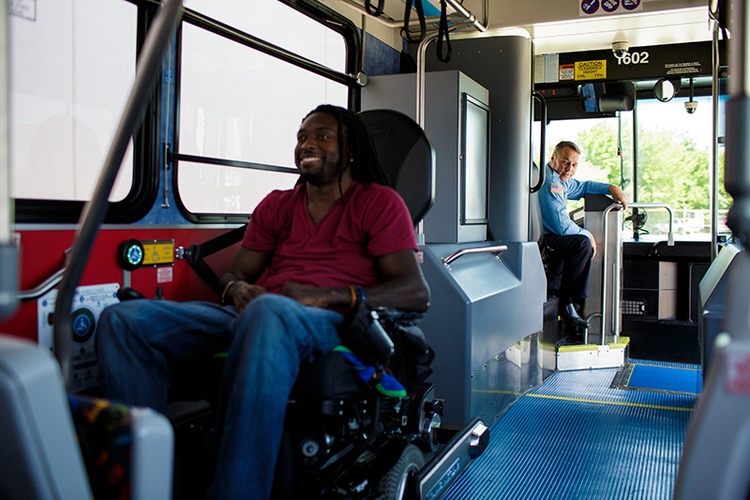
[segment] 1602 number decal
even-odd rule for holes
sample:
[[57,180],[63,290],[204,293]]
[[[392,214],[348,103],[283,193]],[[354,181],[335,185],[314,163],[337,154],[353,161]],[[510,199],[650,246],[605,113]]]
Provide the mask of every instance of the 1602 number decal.
[[639,52],[636,51],[631,53],[630,52],[623,55],[623,57],[618,59],[618,65],[643,64],[649,64],[649,54],[647,51],[643,51]]

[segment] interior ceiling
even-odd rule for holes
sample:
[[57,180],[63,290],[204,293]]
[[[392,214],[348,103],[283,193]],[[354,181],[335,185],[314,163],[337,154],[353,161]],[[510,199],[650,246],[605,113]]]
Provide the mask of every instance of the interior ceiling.
[[[578,0],[521,0],[487,0],[489,15],[488,29],[484,34],[472,29],[452,33],[452,38],[511,35],[527,36],[533,40],[536,54],[610,49],[615,38],[621,39],[623,35],[631,48],[667,44],[712,40],[712,34],[709,29],[708,10],[708,0],[643,0],[644,11],[630,14],[614,15],[583,18],[579,15]],[[400,31],[403,16],[404,0],[385,0],[385,17],[394,19],[389,22],[382,19],[378,21],[387,23],[387,28],[395,33]],[[484,22],[482,4],[484,0],[457,0],[480,22]],[[353,18],[361,18],[364,0],[333,0],[334,5],[360,5],[361,12]],[[437,14],[440,0],[426,0],[425,9],[428,16]],[[416,22],[416,12],[412,12],[411,22]],[[377,0],[372,0],[373,5],[377,4]]]
[[610,48],[614,40],[624,35],[631,48],[665,44],[712,40],[712,34],[709,30],[708,11],[706,7],[657,12],[652,12],[605,18],[584,19],[573,21],[526,25],[521,27],[527,30],[533,40],[536,54],[590,50]]

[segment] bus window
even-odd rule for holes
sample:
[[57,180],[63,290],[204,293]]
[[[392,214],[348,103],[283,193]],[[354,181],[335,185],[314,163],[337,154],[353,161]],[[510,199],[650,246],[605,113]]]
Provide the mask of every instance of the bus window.
[[[178,152],[182,154],[199,158],[192,162],[181,161],[178,171],[178,192],[184,207],[189,213],[250,214],[264,194],[273,189],[287,189],[295,184],[293,152],[298,128],[302,118],[319,104],[329,103],[347,107],[348,87],[187,23],[182,24]],[[295,11],[296,16],[284,17],[284,34],[305,33],[306,52],[300,55],[335,69],[344,67],[346,60],[346,45],[343,37]],[[244,27],[249,26],[249,8],[245,2],[235,2],[237,9],[236,23]],[[245,163],[246,171],[242,167],[201,163],[200,157]],[[251,169],[264,166],[287,167],[287,173]],[[217,14],[234,20],[232,12],[225,6]],[[277,11],[281,6],[286,11],[292,9],[275,1],[268,1]],[[253,1],[252,10],[257,13],[266,11]],[[265,193],[255,193],[253,186],[265,186]],[[332,37],[338,37],[337,43],[331,43]],[[214,193],[215,199],[204,199]],[[202,2],[192,1],[190,7]]]
[[[674,212],[674,230],[676,239],[693,240],[710,240],[710,165],[712,150],[712,97],[700,96],[693,99],[699,103],[694,113],[688,114],[685,109],[686,97],[677,97],[666,103],[653,99],[638,100],[639,152],[638,202],[661,202],[669,204]],[[666,212],[653,211],[648,213],[648,219],[644,228],[648,232],[643,238],[656,236],[662,239],[668,230],[668,218]],[[731,199],[724,189],[723,180],[723,146],[719,153],[719,222],[731,206]],[[719,232],[727,232],[726,228],[718,227]]]
[[[182,202],[195,213],[214,214],[248,214],[253,212],[255,208],[271,189],[288,189],[294,186],[298,176],[287,173],[228,167],[189,162],[181,162],[178,186]],[[201,189],[193,189],[198,183]]]
[[[699,104],[694,113],[688,114],[685,109],[686,97],[676,97],[668,102],[661,102],[656,99],[639,99],[637,105],[638,135],[637,201],[645,203],[666,203],[673,209],[675,238],[685,240],[710,240],[710,186],[709,167],[711,155],[712,127],[712,97],[699,96],[692,99]],[[619,112],[619,117],[554,120],[547,126],[545,161],[549,161],[554,146],[561,140],[572,140],[581,148],[582,154],[576,179],[607,182],[622,186],[630,200],[634,200],[633,143],[633,112]],[[669,227],[668,212],[660,209],[647,210],[647,218],[638,238],[646,240],[666,240]],[[731,198],[723,188],[723,146],[719,155],[719,233],[728,233],[726,214],[731,205]],[[570,201],[570,211],[583,206],[582,201]],[[534,139],[539,137],[539,122],[534,122]],[[625,238],[632,237],[632,227],[626,227]],[[618,144],[621,144],[622,162],[618,154]],[[536,143],[535,158],[539,155]]]
[[218,2],[214,0],[184,0],[184,6],[212,18],[318,63],[341,72],[345,72],[345,46],[341,36],[277,0],[255,0],[251,2],[240,0]]
[[[572,141],[578,145],[582,152],[575,178],[581,181],[591,180],[620,185],[631,200],[633,195],[631,178],[633,169],[632,156],[632,112],[620,112],[618,117],[574,119],[551,121],[546,127],[545,162],[549,161],[556,144],[563,140]],[[569,210],[572,211],[583,206],[583,200],[569,200]],[[535,131],[533,135],[536,140],[539,136],[539,122],[534,122]],[[535,158],[539,157],[539,145],[535,143]],[[618,154],[618,146],[622,151],[622,159]]]
[[[61,0],[37,4],[30,18],[12,14],[9,19],[11,62],[10,83],[11,115],[10,119],[12,196],[17,199],[85,201],[91,197],[135,76],[137,21],[137,5],[120,0]],[[118,180],[110,197],[111,202],[122,200],[131,189],[133,172],[133,156],[130,148],[124,159]]]

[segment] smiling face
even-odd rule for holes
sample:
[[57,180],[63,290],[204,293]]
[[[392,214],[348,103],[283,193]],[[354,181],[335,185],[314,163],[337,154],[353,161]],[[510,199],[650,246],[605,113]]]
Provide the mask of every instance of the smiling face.
[[339,151],[338,130],[337,120],[330,114],[318,112],[310,115],[303,121],[297,135],[297,143],[295,149],[295,163],[303,180],[315,186],[324,186],[335,182],[346,165],[342,165]]
[[565,147],[557,154],[552,156],[550,160],[550,166],[559,176],[562,182],[565,182],[574,176],[576,172],[580,156],[576,151],[569,147]]

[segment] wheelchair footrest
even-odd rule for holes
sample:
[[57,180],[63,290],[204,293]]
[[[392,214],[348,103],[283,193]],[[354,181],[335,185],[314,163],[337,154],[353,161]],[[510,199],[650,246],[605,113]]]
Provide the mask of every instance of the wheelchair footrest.
[[488,445],[490,435],[489,430],[480,418],[475,418],[464,428],[455,434],[447,444],[440,448],[430,461],[424,466],[416,476],[412,484],[414,489],[412,498],[424,500],[435,500],[441,498],[473,460],[481,455]]

